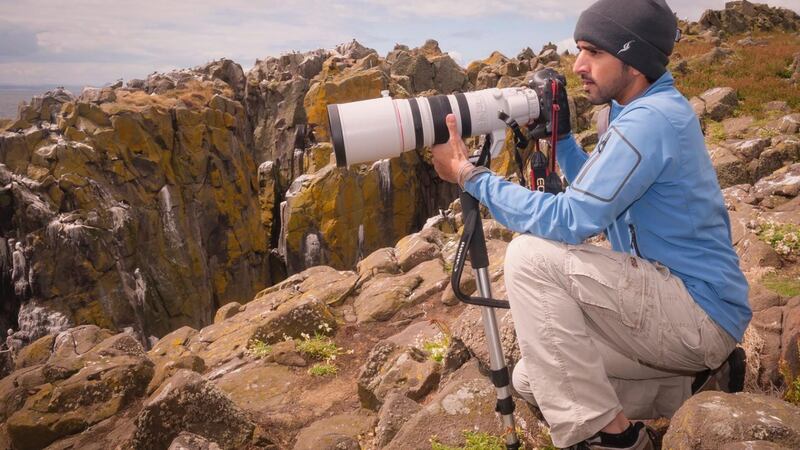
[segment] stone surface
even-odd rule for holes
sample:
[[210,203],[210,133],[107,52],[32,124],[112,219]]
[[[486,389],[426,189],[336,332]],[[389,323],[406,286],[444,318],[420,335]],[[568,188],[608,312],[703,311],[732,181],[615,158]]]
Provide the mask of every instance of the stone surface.
[[672,418],[669,429],[663,439],[663,447],[677,450],[703,448],[729,448],[728,445],[746,441],[760,440],[767,441],[790,448],[800,448],[800,408],[778,399],[757,394],[729,394],[718,392],[704,392],[690,398],[677,412]]
[[14,448],[25,449],[41,448],[62,437],[79,432],[116,414],[144,393],[146,387],[153,374],[152,362],[147,359],[140,344],[129,335],[123,333],[108,338],[78,358],[57,359],[49,362],[43,369],[44,378],[38,388],[28,397],[23,406],[9,417],[7,422],[8,432]]
[[379,412],[378,422],[375,431],[375,445],[379,448],[386,446],[394,437],[404,423],[422,409],[421,405],[409,398],[401,392],[393,391],[387,395]]
[[367,433],[372,431],[376,420],[375,414],[355,412],[357,413],[341,414],[320,420],[312,424],[299,433],[293,450],[330,450],[349,449],[357,450],[361,448],[359,441],[366,437]]
[[219,390],[196,373],[188,370],[182,370],[175,374],[147,399],[136,421],[137,430],[131,444],[136,448],[167,448],[180,433],[186,431],[196,434],[216,443],[223,449],[241,448],[251,441],[255,428],[254,422]]
[[390,320],[397,311],[412,304],[410,298],[413,291],[422,284],[424,278],[415,274],[408,274],[398,277],[378,277],[374,278],[362,288],[362,292],[357,297],[354,304],[355,310],[359,323]]
[[704,92],[699,97],[704,101],[705,105],[706,113],[711,119],[719,121],[731,115],[738,104],[738,97],[735,90],[729,87],[717,87]]

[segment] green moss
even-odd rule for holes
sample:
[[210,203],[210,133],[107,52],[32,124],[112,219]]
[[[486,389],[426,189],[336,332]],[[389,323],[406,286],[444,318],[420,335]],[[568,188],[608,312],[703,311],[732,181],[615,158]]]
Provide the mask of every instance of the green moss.
[[260,340],[255,339],[249,343],[247,353],[251,356],[257,359],[263,358],[269,355],[272,349],[271,346]]
[[343,349],[335,344],[332,339],[324,335],[318,333],[312,337],[307,334],[303,334],[301,335],[303,339],[296,341],[297,350],[309,357],[320,360],[332,360],[336,358],[336,356],[343,353]]
[[711,120],[706,121],[705,133],[707,142],[714,144],[722,142],[726,137],[726,133],[724,127],[722,123]]
[[765,287],[774,292],[784,297],[794,297],[800,295],[800,280],[796,277],[789,277],[773,273],[766,276],[762,281]]
[[[786,386],[786,389],[783,394],[783,399],[790,403],[800,406],[800,376],[797,374],[793,374],[788,364],[785,360],[781,359],[779,366],[779,371],[783,379]],[[798,356],[800,356],[800,343],[798,343]]]
[[337,375],[338,369],[334,364],[326,362],[318,363],[309,368],[308,373],[313,376],[326,376]]
[[784,257],[790,258],[800,253],[800,226],[789,223],[778,223],[769,221],[760,223],[757,232],[758,237],[763,241],[771,245],[777,253]]
[[425,340],[422,344],[422,349],[428,354],[428,358],[438,363],[442,363],[447,350],[451,342],[450,336],[444,333],[438,333],[433,339]]
[[449,446],[438,442],[438,437],[435,436],[430,439],[432,450],[506,450],[504,437],[500,436],[496,436],[486,432],[468,431],[464,431],[465,445],[460,447]]

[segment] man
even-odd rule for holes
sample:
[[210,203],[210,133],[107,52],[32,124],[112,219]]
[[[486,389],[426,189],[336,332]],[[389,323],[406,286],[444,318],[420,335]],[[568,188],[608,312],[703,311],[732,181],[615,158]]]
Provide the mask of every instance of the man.
[[[748,287],[731,244],[729,219],[698,121],[687,101],[676,89],[666,66],[677,32],[676,18],[664,0],[599,0],[580,15],[574,35],[579,51],[574,67],[592,104],[611,103],[610,123],[590,157],[582,151],[570,133],[566,94],[562,87],[557,99],[560,104],[558,162],[570,185],[563,194],[555,195],[527,190],[470,164],[452,116],[447,118],[451,141],[433,148],[434,165],[441,178],[458,184],[488,207],[494,219],[523,234],[510,243],[505,259],[505,280],[522,356],[513,373],[514,388],[529,402],[537,404],[550,426],[554,444],[560,447],[651,449],[653,440],[642,423],[630,423],[629,418],[670,417],[691,392],[696,374],[722,365],[742,352],[732,352],[749,322]],[[614,251],[581,243],[588,237],[604,232]]]

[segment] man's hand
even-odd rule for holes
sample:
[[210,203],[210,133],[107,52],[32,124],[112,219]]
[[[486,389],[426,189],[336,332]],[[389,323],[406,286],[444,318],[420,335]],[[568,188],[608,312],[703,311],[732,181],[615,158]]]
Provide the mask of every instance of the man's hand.
[[447,143],[439,144],[432,147],[433,164],[436,171],[440,178],[446,181],[454,183],[458,183],[458,179],[459,173],[463,171],[467,165],[471,166],[471,163],[467,160],[468,152],[465,144],[458,133],[455,116],[449,113],[446,117],[446,124],[448,128],[450,136]]

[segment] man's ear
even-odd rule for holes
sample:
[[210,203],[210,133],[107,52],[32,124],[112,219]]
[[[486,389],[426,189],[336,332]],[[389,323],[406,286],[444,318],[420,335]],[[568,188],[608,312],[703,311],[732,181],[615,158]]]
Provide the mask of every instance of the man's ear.
[[641,72],[632,66],[628,64],[625,64],[624,70],[626,70],[629,76],[630,76],[637,79],[641,77],[641,79],[647,80],[646,76]]

